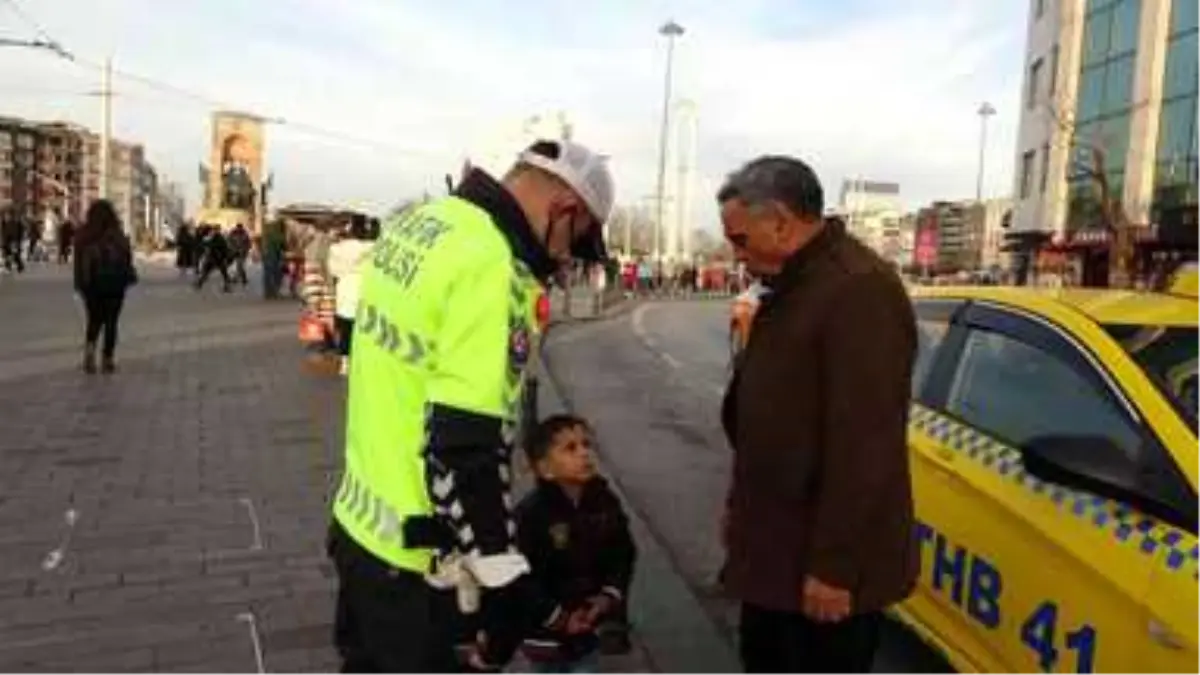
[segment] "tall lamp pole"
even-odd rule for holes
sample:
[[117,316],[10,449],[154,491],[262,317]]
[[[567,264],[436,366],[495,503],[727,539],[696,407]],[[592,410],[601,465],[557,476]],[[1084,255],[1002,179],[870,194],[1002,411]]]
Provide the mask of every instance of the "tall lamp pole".
[[661,263],[661,251],[660,244],[664,225],[665,209],[665,186],[670,109],[672,90],[673,66],[673,53],[675,39],[684,33],[683,27],[673,21],[669,20],[659,28],[659,33],[667,38],[667,54],[664,85],[664,94],[660,135],[659,159],[657,177],[657,214],[654,230],[653,255],[656,262]]
[[976,188],[976,202],[982,201],[985,166],[987,131],[988,119],[997,113],[996,109],[989,103],[985,101],[980,106],[977,111],[980,118],[980,140]]

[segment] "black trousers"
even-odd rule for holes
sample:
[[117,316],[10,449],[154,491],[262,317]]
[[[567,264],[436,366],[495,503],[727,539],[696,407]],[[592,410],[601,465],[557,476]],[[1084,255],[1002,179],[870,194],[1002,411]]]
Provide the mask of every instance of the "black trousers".
[[86,314],[86,330],[85,334],[86,342],[89,347],[94,346],[103,331],[103,343],[102,354],[105,359],[112,359],[118,339],[118,325],[124,299],[124,293],[101,293],[91,292],[83,295]]
[[195,284],[195,288],[199,289],[203,287],[209,276],[214,270],[219,272],[222,278],[224,290],[228,291],[231,286],[231,281],[228,273],[227,262],[213,260],[206,258],[203,262],[199,276]]
[[351,354],[352,337],[354,325],[354,319],[335,315],[334,320],[338,343],[338,351],[341,356],[347,357]]
[[864,673],[870,671],[878,645],[883,616],[879,613],[856,615],[844,621],[830,624],[816,622],[797,612],[784,612],[743,604],[740,622],[740,654],[744,670],[749,673]]
[[329,552],[334,561],[338,577],[334,632],[335,645],[342,660],[342,673],[421,673],[462,672],[454,649],[460,621],[454,592],[435,590],[418,574],[390,567],[359,546],[334,522],[329,533]]

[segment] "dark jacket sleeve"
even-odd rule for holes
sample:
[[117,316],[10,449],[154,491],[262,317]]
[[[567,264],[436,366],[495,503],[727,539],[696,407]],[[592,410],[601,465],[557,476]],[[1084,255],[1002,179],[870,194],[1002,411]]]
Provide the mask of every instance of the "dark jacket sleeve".
[[615,522],[610,540],[605,543],[602,561],[602,591],[623,602],[628,596],[637,554],[636,545],[632,537],[628,516],[616,495],[610,491],[605,495]]
[[887,504],[890,495],[908,493],[888,487],[895,481],[908,481],[906,427],[910,393],[910,379],[915,346],[915,323],[910,302],[900,282],[883,271],[875,270],[850,276],[834,303],[837,308],[830,313],[821,346],[823,379],[822,447],[816,491],[815,517],[811,534],[808,572],[823,582],[847,589],[855,588],[864,568],[870,564],[867,542],[880,514],[895,508],[908,508],[907,504]]

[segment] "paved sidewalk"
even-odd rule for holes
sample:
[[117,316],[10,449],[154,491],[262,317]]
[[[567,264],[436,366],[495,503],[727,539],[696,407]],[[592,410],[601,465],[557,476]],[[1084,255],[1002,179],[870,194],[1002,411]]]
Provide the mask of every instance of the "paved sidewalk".
[[[291,301],[263,302],[255,286],[223,295],[217,283],[197,293],[169,267],[142,261],[141,283],[130,292],[123,316],[117,375],[87,377],[80,372],[82,313],[70,289],[69,268],[34,266],[26,274],[0,277],[0,517],[0,671],[217,672],[333,672],[339,666],[331,645],[334,579],[323,553],[327,500],[340,467],[344,381],[305,373],[296,336],[296,305]],[[652,667],[640,649],[630,656],[603,660],[605,672],[644,671]]]

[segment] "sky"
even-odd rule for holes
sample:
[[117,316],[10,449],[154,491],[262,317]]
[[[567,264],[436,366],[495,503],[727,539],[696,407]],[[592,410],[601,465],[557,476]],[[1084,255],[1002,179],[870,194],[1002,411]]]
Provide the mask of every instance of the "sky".
[[698,113],[697,180],[692,211],[699,226],[715,228],[718,218],[712,196],[726,174],[761,153],[792,154],[810,163],[824,182],[827,203],[835,202],[842,179],[855,177],[898,182],[906,205],[974,196],[980,137],[979,104],[986,99],[998,109],[988,128],[985,193],[991,197],[1011,194],[1028,3],[1009,0],[272,0],[0,0],[0,38],[33,38],[39,28],[80,58],[72,64],[43,51],[0,47],[0,115],[69,120],[97,129],[101,123],[99,63],[110,54],[115,68],[114,133],[120,139],[141,142],[161,175],[185,185],[190,210],[198,205],[197,163],[207,160],[210,112],[217,107],[233,107],[284,121],[266,128],[267,164],[275,175],[274,202],[329,201],[380,211],[425,192],[441,193],[444,173],[457,171],[465,157],[513,152],[502,145],[529,115],[564,110],[574,125],[576,139],[610,156],[620,205],[643,202],[655,189],[666,48],[657,28],[670,17],[686,29],[675,48],[675,96],[694,101]]

